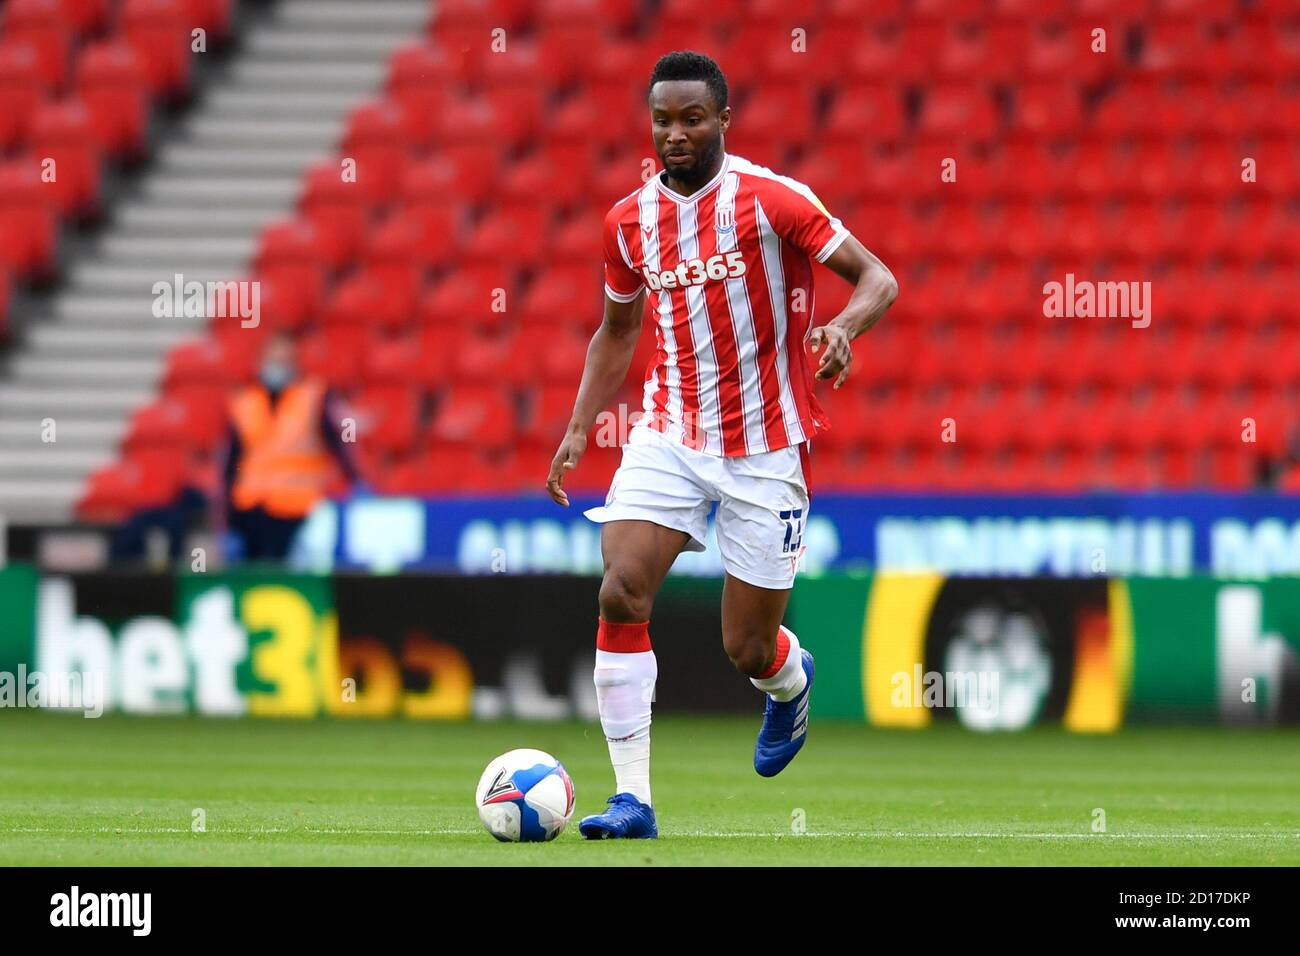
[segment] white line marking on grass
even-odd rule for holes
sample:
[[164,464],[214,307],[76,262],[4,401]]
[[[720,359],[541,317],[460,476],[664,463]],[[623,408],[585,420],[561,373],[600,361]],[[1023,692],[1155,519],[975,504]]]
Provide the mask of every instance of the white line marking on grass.
[[860,831],[854,832],[806,832],[802,834],[752,832],[668,831],[673,835],[730,838],[758,838],[765,837],[798,840],[809,837],[824,838],[897,839],[1025,839],[1042,840],[1065,839],[1103,840],[1119,838],[1132,839],[1252,839],[1269,838],[1292,839],[1300,838],[1300,833],[1109,833],[1102,834],[1086,833],[1028,832],[903,832]]
[[[1271,832],[1180,833],[1176,832],[1156,833],[982,832],[851,831],[807,832],[801,834],[761,831],[667,830],[665,836],[696,837],[727,839],[778,839],[799,840],[809,838],[874,839],[897,840],[952,839],[1106,840],[1111,839],[1160,840],[1213,840],[1300,839],[1300,833]],[[242,836],[292,834],[369,836],[453,836],[482,834],[484,830],[477,828],[388,829],[333,827],[266,828],[212,828],[204,834]],[[154,835],[191,833],[190,828],[177,827],[135,828],[100,827],[82,828],[12,827],[0,832],[15,834],[150,834]]]
[[[6,828],[3,832],[15,834],[27,833],[78,834],[174,834],[195,832],[190,828],[170,827],[143,828],[139,827],[99,827],[77,828],[27,827]],[[259,828],[257,829],[228,829],[220,832],[235,835],[272,834],[300,832],[289,828]],[[204,833],[195,833],[197,837]]]

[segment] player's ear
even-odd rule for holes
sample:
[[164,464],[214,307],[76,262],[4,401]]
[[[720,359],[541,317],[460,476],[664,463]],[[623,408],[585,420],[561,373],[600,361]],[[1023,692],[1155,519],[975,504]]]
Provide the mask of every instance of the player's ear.
[[719,123],[720,131],[724,132],[729,128],[731,117],[731,106],[726,106],[719,113]]

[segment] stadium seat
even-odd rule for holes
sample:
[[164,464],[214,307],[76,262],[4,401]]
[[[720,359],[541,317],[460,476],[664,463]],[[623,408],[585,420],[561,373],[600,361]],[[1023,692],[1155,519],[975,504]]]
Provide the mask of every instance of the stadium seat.
[[349,403],[349,409],[356,422],[356,440],[360,446],[372,452],[383,454],[401,454],[410,450],[416,442],[420,424],[419,392],[404,384],[370,386],[360,391]]
[[102,155],[94,137],[94,121],[91,111],[79,99],[68,99],[39,108],[31,123],[28,141],[32,162],[53,161],[56,175],[50,182],[58,211],[65,216],[89,217],[98,211],[100,200]]
[[0,164],[0,265],[23,277],[38,280],[52,276],[56,270],[56,247],[59,229],[54,207],[54,196],[42,178],[42,171],[31,156]]
[[[1300,385],[1300,355],[1285,345],[1298,333],[1300,100],[1290,94],[1300,71],[1300,32],[1284,3],[1165,0],[1134,6],[1108,0],[827,0],[792,14],[781,0],[639,3],[634,0],[449,0],[436,6],[426,34],[391,54],[381,95],[353,110],[337,132],[338,155],[304,172],[297,213],[262,230],[248,274],[261,283],[265,325],[301,332],[303,366],[346,390],[374,424],[364,451],[386,488],[418,493],[539,490],[602,310],[600,225],[610,205],[639,185],[651,146],[643,80],[660,50],[697,46],[718,55],[732,85],[729,149],[799,179],[900,275],[905,295],[884,322],[857,345],[853,377],[826,403],[835,430],[819,440],[821,488],[1046,490],[1249,487],[1291,424],[1279,397]],[[0,24],[0,266],[19,283],[54,268],[59,217],[94,210],[100,165],[144,156],[153,98],[183,96],[189,70],[188,24],[227,31],[233,5],[226,0],[12,0]],[[212,328],[208,346],[184,345],[170,354],[162,398],[132,419],[126,450],[217,440],[208,425],[186,432],[194,408],[172,400],[180,387],[214,390],[249,377],[259,337]],[[1078,279],[1152,281],[1157,320],[1151,329],[1132,330],[1126,319],[1051,319],[1043,314],[1044,282]],[[618,448],[591,448],[570,489],[604,492]],[[142,496],[138,470],[105,473],[93,504]],[[647,321],[622,397],[636,408],[654,331]],[[851,290],[817,266],[818,316],[832,316]],[[35,156],[57,160],[57,188],[37,193],[29,176]],[[510,56],[492,56],[482,37],[495,28],[508,30]],[[1260,440],[1242,449],[1243,406],[1260,422]],[[942,419],[953,417],[962,440],[953,448],[938,441]],[[1095,27],[1107,28],[1108,52],[1091,52]],[[1256,160],[1257,181],[1242,182],[1245,157]],[[952,158],[957,178],[939,176]]]
[[0,33],[8,41],[29,44],[35,52],[40,78],[49,90],[62,88],[68,75],[71,49],[74,37],[74,28],[67,22],[63,0],[10,0],[3,10],[3,18],[0,22]]
[[39,51],[30,41],[5,40],[0,34],[0,148],[9,147],[25,138],[31,121],[41,104],[49,98],[52,85],[42,74]]
[[470,442],[486,446],[497,447],[510,444],[515,432],[515,416],[512,404],[497,386],[477,383],[466,383],[451,387],[437,408],[430,432],[432,437],[439,442],[454,443]]
[[124,0],[120,15],[121,36],[138,54],[149,89],[154,94],[177,99],[187,91],[190,77],[190,52],[191,32],[194,22],[187,0]]
[[90,111],[98,143],[110,156],[133,159],[144,157],[147,149],[146,134],[148,118],[149,93],[139,56],[131,46],[119,39],[89,44],[78,58],[76,70],[76,93]]

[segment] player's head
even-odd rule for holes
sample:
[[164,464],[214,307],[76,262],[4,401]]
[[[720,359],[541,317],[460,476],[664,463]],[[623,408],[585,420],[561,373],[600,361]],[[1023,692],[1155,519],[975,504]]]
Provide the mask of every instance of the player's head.
[[713,162],[723,149],[723,134],[730,124],[727,81],[717,63],[708,56],[691,51],[677,51],[665,55],[658,60],[652,72],[648,88],[648,102],[656,151],[667,172],[677,180],[698,185],[713,168]]
[[278,330],[268,337],[262,353],[259,377],[265,386],[274,390],[282,389],[297,377],[296,346],[293,337],[287,332]]

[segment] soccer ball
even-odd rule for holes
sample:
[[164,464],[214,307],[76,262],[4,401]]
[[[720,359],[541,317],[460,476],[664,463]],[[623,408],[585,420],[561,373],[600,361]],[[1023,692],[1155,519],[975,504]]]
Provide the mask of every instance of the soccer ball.
[[574,811],[574,786],[564,767],[550,754],[536,749],[516,749],[501,755],[490,762],[480,779],[476,793],[476,805],[481,820],[489,833],[501,842],[539,842],[552,840],[565,829]]

